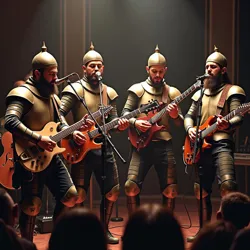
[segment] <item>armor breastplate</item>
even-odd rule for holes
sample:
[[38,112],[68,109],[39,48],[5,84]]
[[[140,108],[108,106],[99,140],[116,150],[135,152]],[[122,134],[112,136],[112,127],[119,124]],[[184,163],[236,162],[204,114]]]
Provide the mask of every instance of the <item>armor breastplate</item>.
[[[206,90],[202,99],[202,104],[201,125],[204,124],[209,117],[214,115],[217,114],[217,106],[223,91],[222,90],[224,89],[221,89],[221,91],[213,95],[210,95],[206,94]],[[217,141],[223,139],[232,139],[232,132],[217,131],[213,136],[213,140]],[[227,102],[225,102],[225,104],[223,108],[220,113],[223,117],[224,116],[229,113]]]
[[33,93],[34,95],[34,104],[33,104],[31,109],[28,113],[23,116],[22,121],[28,128],[34,131],[40,131],[48,122],[56,120],[54,118],[55,116],[53,102],[51,98],[46,98],[39,96],[38,96]]
[[[141,83],[144,90],[145,90],[144,93],[139,100],[138,106],[140,106],[142,104],[147,104],[149,100],[153,100],[152,99],[159,101],[157,102],[162,102],[162,96],[163,88],[156,89],[154,88],[145,81],[146,82]],[[158,123],[159,125],[163,125],[166,127],[160,131],[157,131],[154,135],[152,140],[168,140],[172,138],[172,137],[169,130],[169,115],[166,113],[161,119]],[[171,103],[170,102],[170,98],[168,96],[167,100],[167,104]],[[141,114],[137,116],[140,117],[145,116],[145,114]]]
[[[84,99],[91,113],[92,113],[98,110],[100,106],[100,99],[99,88],[95,89],[91,88],[91,86],[87,83],[83,81],[81,81],[82,85],[84,88]],[[88,113],[85,107],[79,102],[77,102],[74,106],[72,110],[74,121],[79,121],[84,115]],[[101,123],[101,118],[97,119],[98,124],[99,123]],[[109,98],[107,98],[108,103],[109,105]]]

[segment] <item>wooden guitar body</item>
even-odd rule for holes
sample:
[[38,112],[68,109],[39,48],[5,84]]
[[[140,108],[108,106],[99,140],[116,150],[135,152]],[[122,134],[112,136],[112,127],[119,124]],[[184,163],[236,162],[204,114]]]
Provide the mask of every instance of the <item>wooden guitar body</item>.
[[[185,139],[183,153],[183,159],[186,165],[191,165],[193,164],[194,142],[191,142],[191,141],[188,135],[187,135]],[[216,116],[210,116],[203,125],[200,126],[199,129],[201,132],[208,128],[216,122],[217,118]],[[211,144],[207,141],[209,141],[209,138],[211,138],[214,132],[213,132],[209,134],[204,138],[201,138],[202,147],[201,145],[201,147],[202,151],[207,150],[205,149],[211,148]],[[199,149],[196,154],[194,163],[196,163],[198,162],[200,158],[200,154]]]
[[2,184],[5,188],[10,189],[14,189],[12,185],[12,177],[14,172],[14,168],[13,149],[13,141],[12,134],[9,132],[5,132],[2,136],[1,140],[4,150],[4,151],[0,157],[0,184]]
[[[157,123],[153,123],[155,124],[152,124],[151,128],[146,131],[147,132],[142,132],[134,128],[130,128],[128,134],[129,132],[129,139],[131,143],[138,151],[143,148],[147,146],[151,140],[154,134],[155,133],[160,130],[164,128],[164,126],[162,125],[158,125]],[[136,119],[138,120],[144,120],[149,121],[155,114],[155,112],[152,112],[152,111],[147,114],[149,115],[142,117]]]
[[[57,144],[56,146],[53,150],[52,152],[40,149],[38,146],[28,141],[24,140],[21,138],[16,137],[15,140],[15,147],[19,162],[28,170],[32,172],[40,172],[47,168],[51,161],[54,156],[55,155],[59,154],[65,151],[65,148],[60,148]],[[50,122],[48,122],[41,131],[37,131],[35,132],[43,136],[52,136],[57,134],[57,128],[60,123]]]
[[73,138],[71,139],[66,138],[61,140],[61,146],[66,149],[62,154],[68,163],[73,164],[80,162],[90,150],[96,149],[100,149],[102,144],[103,143],[96,143],[93,138],[90,138],[89,133],[90,132],[96,129],[95,125],[93,125],[90,129],[86,130],[81,130],[82,134],[85,136],[86,140],[86,141],[83,145],[79,145],[74,142]]

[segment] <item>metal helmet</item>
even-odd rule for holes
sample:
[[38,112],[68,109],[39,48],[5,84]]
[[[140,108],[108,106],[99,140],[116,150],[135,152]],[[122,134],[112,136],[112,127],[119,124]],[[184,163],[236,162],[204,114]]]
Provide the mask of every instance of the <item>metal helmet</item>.
[[222,53],[218,52],[218,48],[214,45],[214,52],[208,56],[207,61],[206,59],[206,63],[208,62],[212,62],[217,64],[221,66],[222,67],[227,67],[227,59]]
[[87,65],[90,61],[101,61],[103,64],[103,59],[101,55],[96,51],[94,50],[94,46],[92,42],[91,43],[90,48],[88,52],[83,56],[83,65]]
[[158,45],[157,45],[155,49],[155,53],[154,53],[149,57],[148,62],[148,67],[158,65],[164,66],[164,68],[167,64],[167,62],[164,56],[160,53],[158,52],[160,51]]
[[32,61],[32,69],[34,70],[41,69],[49,67],[57,67],[58,65],[56,60],[51,54],[47,52],[47,46],[46,48],[45,43],[44,41],[41,50],[42,51],[35,56],[34,57]]

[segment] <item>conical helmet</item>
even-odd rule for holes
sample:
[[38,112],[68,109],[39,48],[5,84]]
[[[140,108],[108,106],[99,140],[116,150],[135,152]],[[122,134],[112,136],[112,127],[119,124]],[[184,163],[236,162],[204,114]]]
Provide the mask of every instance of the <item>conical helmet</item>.
[[167,62],[164,56],[160,53],[158,52],[160,51],[158,45],[157,45],[155,49],[155,53],[154,53],[149,57],[148,62],[148,67],[156,65],[160,65],[165,67],[167,64]]
[[219,52],[217,47],[215,45],[214,48],[214,52],[208,56],[207,61],[206,59],[206,63],[208,62],[212,62],[216,63],[222,67],[227,67],[227,60],[225,56],[221,53]]
[[102,57],[98,52],[94,50],[94,46],[92,42],[91,43],[90,48],[88,52],[83,56],[83,65],[87,65],[90,61],[99,61],[103,62],[103,58]]
[[34,57],[32,61],[32,69],[35,70],[50,67],[57,67],[58,65],[56,59],[51,54],[47,52],[47,46],[46,48],[45,43],[44,41],[41,50],[42,51],[35,56]]

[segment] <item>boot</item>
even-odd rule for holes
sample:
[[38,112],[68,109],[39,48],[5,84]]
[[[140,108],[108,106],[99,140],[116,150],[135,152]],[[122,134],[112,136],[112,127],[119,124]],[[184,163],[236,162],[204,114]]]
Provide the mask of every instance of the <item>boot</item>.
[[167,207],[171,212],[173,212],[175,207],[175,199],[167,198],[167,197],[163,195],[162,200],[162,202],[163,206]]
[[103,213],[104,209],[104,204],[103,200],[102,200],[100,208],[100,217],[102,222],[103,222],[105,229],[106,234],[107,236],[107,240],[108,244],[117,244],[119,243],[119,239],[113,236],[111,232],[109,231],[108,227],[109,223],[112,213],[113,206],[114,202],[112,201],[110,201],[105,198],[105,220],[104,217]]
[[[202,199],[203,211],[203,215],[202,222],[203,226],[205,223],[209,223],[211,221],[212,211],[212,206],[210,197],[208,194],[208,196]],[[199,233],[201,228],[200,228],[198,232],[193,236],[187,237],[187,242],[193,242]],[[198,214],[200,217],[200,200],[197,200],[198,210]]]
[[19,219],[19,226],[21,234],[22,237],[27,239],[32,242],[33,242],[33,236],[35,225],[36,216],[30,216],[21,211],[21,213]]
[[138,195],[134,196],[127,196],[127,203],[128,215],[130,216],[136,209],[136,208],[140,206],[140,196]]

